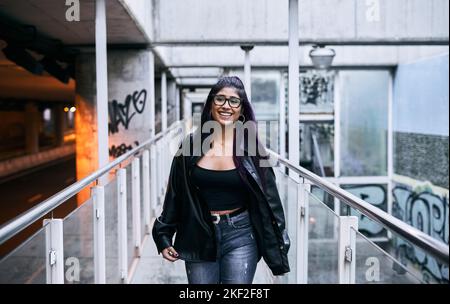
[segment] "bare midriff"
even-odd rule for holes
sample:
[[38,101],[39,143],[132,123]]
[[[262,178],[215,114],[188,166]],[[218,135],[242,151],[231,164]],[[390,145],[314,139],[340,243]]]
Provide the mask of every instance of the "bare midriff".
[[241,208],[240,206],[239,208],[237,208],[230,210],[213,211],[210,211],[211,214],[217,214],[222,215],[231,213]]

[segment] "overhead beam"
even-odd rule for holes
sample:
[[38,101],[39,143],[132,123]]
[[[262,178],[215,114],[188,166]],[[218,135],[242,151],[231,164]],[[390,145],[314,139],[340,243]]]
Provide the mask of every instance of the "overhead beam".
[[[395,66],[400,63],[412,61],[449,52],[448,46],[340,46],[328,45],[336,51],[336,56],[333,62],[333,66]],[[166,66],[170,68],[212,68],[214,67],[219,68],[236,67],[241,68],[244,64],[244,59],[242,55],[242,51],[238,46],[230,47],[156,47],[163,59]],[[278,46],[265,47],[259,46],[252,49],[252,67],[266,68],[273,67],[286,67],[288,64],[288,47]],[[299,54],[299,65],[306,67],[313,66],[307,52],[312,48],[303,46],[298,48]]]
[[[377,39],[362,38],[354,39],[299,39],[299,46],[306,45],[328,45],[351,46],[406,46],[449,45],[449,38],[439,38],[428,37],[424,38],[419,38]],[[152,47],[161,46],[191,46],[195,47],[210,46],[239,46],[243,44],[249,44],[257,46],[288,46],[288,40],[176,40],[178,41],[170,40],[156,40],[151,43]]]

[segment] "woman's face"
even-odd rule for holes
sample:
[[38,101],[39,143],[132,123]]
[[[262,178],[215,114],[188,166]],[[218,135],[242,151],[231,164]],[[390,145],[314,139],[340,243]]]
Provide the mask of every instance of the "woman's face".
[[[227,125],[236,121],[237,121],[241,112],[242,102],[236,108],[237,102],[241,99],[234,88],[225,87],[219,91],[213,99],[211,109],[211,113],[214,120],[218,122],[222,125]],[[228,100],[223,103],[223,96]]]

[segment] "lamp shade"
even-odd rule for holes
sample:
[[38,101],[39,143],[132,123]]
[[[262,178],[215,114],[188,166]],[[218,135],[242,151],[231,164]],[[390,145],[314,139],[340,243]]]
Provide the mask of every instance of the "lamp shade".
[[312,50],[310,51],[309,55],[315,68],[322,69],[326,69],[330,67],[334,58],[335,54],[335,50],[321,46],[314,46]]

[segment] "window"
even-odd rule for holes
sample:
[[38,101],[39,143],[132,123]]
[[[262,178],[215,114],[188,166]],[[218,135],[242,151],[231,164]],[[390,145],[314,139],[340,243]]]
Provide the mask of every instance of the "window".
[[340,71],[341,121],[341,137],[340,141],[341,147],[341,176],[383,176],[387,175],[387,143],[388,109],[389,87],[390,76],[388,71]]

